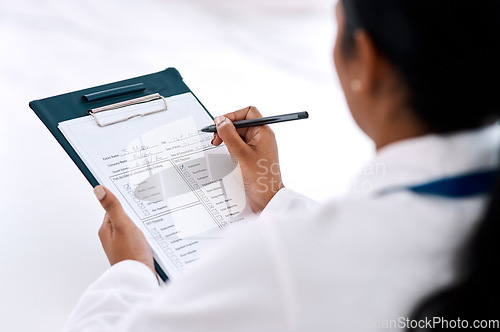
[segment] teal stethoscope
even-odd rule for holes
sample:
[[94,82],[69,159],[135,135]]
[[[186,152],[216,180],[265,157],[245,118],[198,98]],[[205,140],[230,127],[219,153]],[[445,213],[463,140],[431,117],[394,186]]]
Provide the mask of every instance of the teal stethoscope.
[[498,170],[485,170],[439,179],[434,181],[407,187],[399,187],[389,188],[381,191],[378,195],[384,195],[405,190],[413,192],[417,194],[430,195],[457,199],[470,197],[478,195],[487,194],[491,192]]

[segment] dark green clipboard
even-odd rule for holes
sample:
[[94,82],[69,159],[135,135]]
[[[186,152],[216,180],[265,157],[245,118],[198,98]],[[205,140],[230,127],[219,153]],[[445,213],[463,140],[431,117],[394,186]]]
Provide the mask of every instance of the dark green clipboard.
[[[68,120],[88,115],[88,110],[157,93],[165,98],[184,93],[193,93],[184,82],[179,72],[174,68],[168,68],[160,72],[90,88],[30,102],[29,105],[78,167],[93,187],[99,184],[87,167],[58,128],[58,123]],[[165,282],[168,278],[155,260],[155,267],[158,274]],[[212,119],[213,117],[198,99],[193,95]]]

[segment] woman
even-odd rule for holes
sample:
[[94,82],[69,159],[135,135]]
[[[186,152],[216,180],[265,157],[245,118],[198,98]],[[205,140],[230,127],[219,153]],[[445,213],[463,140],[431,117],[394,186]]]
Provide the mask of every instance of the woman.
[[[376,142],[377,154],[368,168],[380,172],[366,172],[355,181],[370,184],[370,192],[350,194],[342,200],[317,207],[305,198],[284,188],[277,168],[278,156],[276,142],[270,127],[257,127],[235,131],[232,121],[260,117],[256,108],[250,107],[215,119],[218,132],[214,137],[213,145],[225,143],[231,154],[239,159],[248,197],[253,210],[262,213],[259,221],[226,238],[221,245],[181,276],[160,289],[154,273],[152,254],[143,235],[124,213],[118,201],[105,187],[95,187],[95,193],[107,213],[99,235],[112,267],[86,291],[65,328],[70,331],[360,331],[386,327],[401,329],[415,327],[415,319],[438,316],[448,320],[465,319],[471,328],[474,320],[498,317],[497,274],[487,268],[497,262],[495,240],[500,234],[498,208],[498,180],[492,197],[493,183],[498,167],[499,129],[492,123],[500,114],[496,81],[500,73],[500,8],[496,1],[364,0],[343,0],[337,6],[338,36],[334,51],[335,65],[353,117],[364,132]],[[262,172],[263,165],[274,172]],[[441,324],[424,328],[447,327]]]

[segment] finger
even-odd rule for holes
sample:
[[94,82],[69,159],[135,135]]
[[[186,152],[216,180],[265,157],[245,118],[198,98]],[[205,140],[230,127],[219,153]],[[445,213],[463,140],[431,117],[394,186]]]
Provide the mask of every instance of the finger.
[[232,121],[232,122],[237,121],[251,119],[260,118],[263,116],[262,115],[255,106],[250,106],[230,113],[225,114],[224,116]]
[[106,214],[104,218],[103,222],[98,232],[98,235],[101,241],[101,243],[103,243],[108,239],[111,237],[112,229],[112,225],[109,218],[108,214]]
[[245,142],[237,131],[230,119],[223,116],[215,117],[215,121],[217,128],[217,132],[218,136],[226,145],[231,155],[239,158],[248,152],[250,148]]
[[[233,122],[236,121],[252,119],[260,118],[263,116],[262,115],[255,106],[250,106],[245,108],[234,112],[229,113],[225,115],[228,118]],[[247,137],[247,132],[251,129],[249,128],[240,128],[242,129],[237,129],[237,131],[241,137]]]
[[94,193],[97,198],[106,212],[108,218],[111,225],[113,229],[123,227],[133,223],[132,222],[123,209],[122,205],[111,191],[103,186],[96,186],[94,189]]
[[219,146],[223,142],[219,135],[216,133],[215,132],[214,137],[212,141],[212,145],[217,146]]
[[[230,113],[225,114],[224,117],[228,118],[233,122],[248,119],[262,118],[262,115],[255,106],[250,106]],[[212,142],[213,146],[219,146],[223,141],[220,136],[215,133]],[[237,130],[238,134],[242,137],[246,137],[247,132],[252,128],[242,128]]]
[[[252,129],[253,128],[244,128],[242,129],[237,129],[237,131],[240,136],[245,142],[249,136],[248,133],[250,133]],[[218,146],[223,143],[223,141],[220,136],[216,133],[214,133],[214,136],[211,142],[212,145],[217,146]]]

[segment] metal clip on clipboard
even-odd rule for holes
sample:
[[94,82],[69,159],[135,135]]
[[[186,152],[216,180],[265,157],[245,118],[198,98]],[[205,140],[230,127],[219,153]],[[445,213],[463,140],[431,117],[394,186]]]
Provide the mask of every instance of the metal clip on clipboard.
[[[142,117],[161,112],[166,111],[168,107],[166,99],[158,93],[149,95],[117,103],[89,110],[88,114],[92,116],[99,127],[103,127],[127,121],[136,117]],[[113,121],[108,123],[101,123],[97,118],[96,114],[101,112],[113,110],[137,104],[149,102],[158,99],[162,99],[165,105],[165,107],[161,109],[144,113],[135,114],[126,118],[118,120]]]

